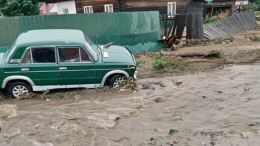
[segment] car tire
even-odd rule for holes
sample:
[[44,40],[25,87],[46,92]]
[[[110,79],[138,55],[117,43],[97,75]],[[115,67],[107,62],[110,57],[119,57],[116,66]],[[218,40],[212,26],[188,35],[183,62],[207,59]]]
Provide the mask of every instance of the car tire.
[[29,85],[23,82],[13,82],[15,83],[11,83],[8,87],[7,90],[9,95],[13,98],[20,98],[18,97],[22,94],[20,93],[24,93],[27,94],[31,92],[31,89]]
[[122,75],[116,75],[112,77],[109,81],[108,84],[109,82],[108,86],[109,84],[109,87],[114,88],[118,88],[122,87],[122,83],[124,79],[124,76]]

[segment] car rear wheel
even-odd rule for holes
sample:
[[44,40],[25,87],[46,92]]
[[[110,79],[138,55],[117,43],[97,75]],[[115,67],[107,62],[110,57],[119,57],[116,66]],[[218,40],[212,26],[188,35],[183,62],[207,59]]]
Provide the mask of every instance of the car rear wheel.
[[109,81],[109,86],[112,88],[119,88],[123,86],[124,76],[122,75],[116,75],[112,77]]
[[19,95],[26,94],[27,94],[31,92],[31,89],[29,85],[23,82],[15,82],[11,84],[10,84],[7,90],[8,90],[9,95],[13,98],[18,98],[21,96]]

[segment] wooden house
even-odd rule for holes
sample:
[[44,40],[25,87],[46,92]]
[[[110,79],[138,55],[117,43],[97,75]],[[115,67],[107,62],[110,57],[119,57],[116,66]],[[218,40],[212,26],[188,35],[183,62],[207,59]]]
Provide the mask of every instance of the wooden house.
[[[64,8],[59,8],[58,4],[59,14],[71,14],[70,11],[73,11],[73,13],[88,13],[111,12],[121,12],[144,11],[158,11],[162,14],[183,14],[196,12],[207,13],[211,13],[223,8],[230,8],[234,5],[237,0],[40,0],[40,2],[53,3],[64,3],[59,5]],[[69,6],[66,6],[65,3],[70,3],[74,2],[75,10],[68,10]],[[207,3],[204,2],[207,1]]]

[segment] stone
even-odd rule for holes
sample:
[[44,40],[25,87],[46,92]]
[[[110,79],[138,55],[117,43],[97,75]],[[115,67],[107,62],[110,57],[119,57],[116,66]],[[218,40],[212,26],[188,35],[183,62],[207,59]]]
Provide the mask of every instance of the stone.
[[206,96],[202,96],[202,98],[208,98]]
[[179,143],[178,142],[178,140],[174,139],[172,139],[172,142],[175,144]]

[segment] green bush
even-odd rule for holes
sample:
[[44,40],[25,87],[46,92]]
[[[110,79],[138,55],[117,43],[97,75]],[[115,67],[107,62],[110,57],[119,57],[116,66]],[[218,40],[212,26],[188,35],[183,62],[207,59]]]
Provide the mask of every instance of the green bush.
[[154,60],[153,67],[155,69],[160,69],[165,67],[167,63],[168,59],[168,56],[166,56],[160,53],[156,53],[154,56]]

